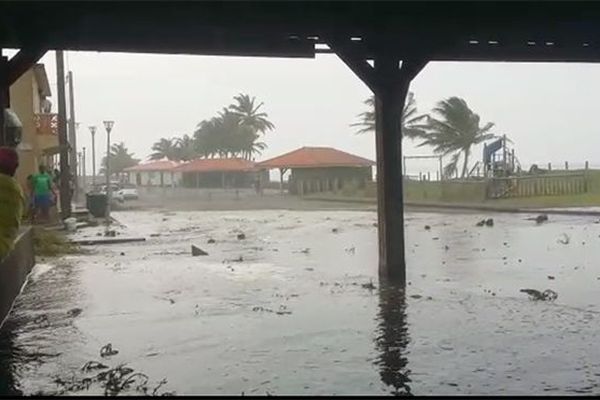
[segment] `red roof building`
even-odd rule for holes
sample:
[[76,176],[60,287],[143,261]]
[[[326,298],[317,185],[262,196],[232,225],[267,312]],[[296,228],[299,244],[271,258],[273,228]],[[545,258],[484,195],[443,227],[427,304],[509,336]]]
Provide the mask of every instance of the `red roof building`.
[[138,186],[158,186],[162,187],[167,186],[178,186],[180,181],[180,175],[173,170],[182,163],[165,159],[164,160],[150,161],[127,168],[123,171],[128,174],[128,180],[130,184],[134,184]]
[[254,162],[239,158],[216,158],[212,159],[197,159],[181,165],[175,168],[174,171],[182,175],[182,183],[184,187],[209,188],[243,188],[252,187],[258,177],[259,171],[256,167]]
[[155,172],[164,171],[170,171],[179,166],[181,163],[175,161],[167,160],[159,160],[157,161],[151,161],[144,163],[139,164],[135,166],[124,169],[125,172],[130,172],[153,171],[157,171]]
[[359,190],[365,187],[367,181],[372,180],[372,166],[376,165],[374,161],[329,147],[304,147],[257,164],[257,168],[266,169],[279,169],[281,178],[280,188],[283,192],[283,177],[287,171],[291,170],[288,182],[289,193],[302,195],[317,192],[345,190],[350,191]]
[[304,147],[274,158],[258,163],[257,167],[271,169],[275,168],[282,169],[313,168],[336,167],[367,167],[375,165],[375,162],[352,154],[329,147]]
[[205,172],[251,172],[256,170],[254,162],[239,158],[216,158],[212,159],[197,159],[181,165],[174,169],[175,171],[185,173],[191,173],[196,172],[200,173]]

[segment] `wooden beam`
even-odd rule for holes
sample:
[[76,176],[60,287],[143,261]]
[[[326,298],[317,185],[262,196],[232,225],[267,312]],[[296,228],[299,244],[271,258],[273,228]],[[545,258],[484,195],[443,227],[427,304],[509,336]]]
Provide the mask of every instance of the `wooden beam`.
[[327,42],[329,46],[348,67],[366,84],[373,93],[378,92],[378,87],[375,83],[375,74],[374,69],[367,61],[363,54],[357,51],[352,49],[352,42],[348,42],[340,39],[328,38]]
[[31,46],[23,48],[8,61],[8,85],[10,86],[16,82],[20,77],[38,62],[41,57],[45,54],[46,50],[43,46]]

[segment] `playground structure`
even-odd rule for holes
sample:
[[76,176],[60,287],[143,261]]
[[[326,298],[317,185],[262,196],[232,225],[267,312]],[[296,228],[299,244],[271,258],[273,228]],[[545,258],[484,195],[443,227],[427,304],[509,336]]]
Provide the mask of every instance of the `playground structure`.
[[484,144],[482,162],[484,169],[484,176],[487,178],[504,178],[515,175],[520,173],[521,169],[520,164],[516,157],[514,148],[510,148],[506,145],[509,141],[504,134],[502,137],[489,144]]

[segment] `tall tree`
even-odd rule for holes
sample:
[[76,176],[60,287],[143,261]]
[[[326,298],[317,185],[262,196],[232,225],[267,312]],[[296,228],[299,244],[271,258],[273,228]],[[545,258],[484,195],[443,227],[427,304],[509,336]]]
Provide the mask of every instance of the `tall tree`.
[[[416,101],[412,92],[409,92],[406,99],[402,114],[402,136],[412,139],[423,136],[424,132],[422,125],[427,116],[425,115],[418,115]],[[376,118],[375,111],[375,99],[373,95],[364,101],[364,103],[367,107],[366,111],[358,115],[359,121],[350,125],[350,126],[359,128],[356,134],[361,134],[375,131],[375,122]]]
[[232,104],[228,107],[231,112],[238,116],[239,116],[241,124],[252,128],[255,133],[266,133],[266,132],[274,129],[274,124],[267,119],[268,117],[267,113],[259,111],[264,104],[262,102],[257,105],[255,97],[250,97],[249,95],[241,93],[234,97],[236,103]]
[[194,138],[186,134],[181,137],[175,139],[175,151],[176,157],[175,161],[189,161],[193,159],[198,157],[198,153],[196,152]]
[[150,160],[160,160],[166,158],[170,160],[179,161],[179,157],[177,149],[177,138],[168,139],[166,138],[162,138],[153,144],[152,149],[155,152],[150,155]]
[[[123,142],[111,144],[110,155],[110,162],[109,169],[110,175],[119,174],[125,169],[134,166],[138,164],[140,160],[135,158],[133,154],[128,151]],[[101,165],[102,163],[101,173],[104,174],[106,173],[106,155],[102,160]]]
[[494,123],[489,122],[481,126],[479,116],[469,108],[465,100],[458,97],[451,97],[445,100],[440,101],[432,111],[436,117],[428,117],[426,125],[426,133],[423,141],[419,146],[431,145],[436,153],[446,155],[453,154],[451,163],[446,166],[446,172],[456,169],[460,153],[464,157],[461,177],[463,178],[467,176],[469,158],[472,146],[479,144],[496,136],[490,132],[494,126]]

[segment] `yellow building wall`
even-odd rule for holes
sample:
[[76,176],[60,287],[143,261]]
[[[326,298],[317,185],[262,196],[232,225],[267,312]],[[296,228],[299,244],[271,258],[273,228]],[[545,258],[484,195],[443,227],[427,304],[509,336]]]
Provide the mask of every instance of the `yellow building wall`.
[[42,153],[44,149],[58,146],[58,140],[57,136],[47,135],[38,135],[35,124],[35,115],[40,112],[40,98],[38,85],[32,69],[30,69],[13,84],[10,88],[10,107],[18,116],[23,126],[21,145],[17,149],[20,160],[20,164],[16,174],[17,180],[25,190],[26,186],[26,178],[37,171],[42,160]]

